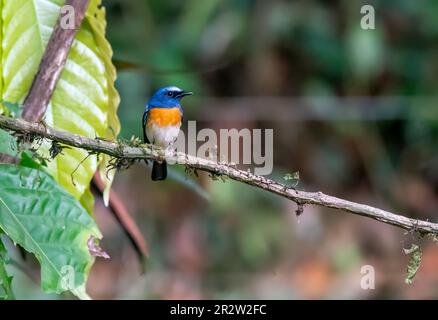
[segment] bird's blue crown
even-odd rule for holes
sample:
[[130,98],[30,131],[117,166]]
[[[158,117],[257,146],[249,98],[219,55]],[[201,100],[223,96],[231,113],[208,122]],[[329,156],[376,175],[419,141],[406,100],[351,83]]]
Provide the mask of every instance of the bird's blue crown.
[[177,87],[172,86],[162,88],[155,92],[148,102],[146,106],[147,109],[156,108],[174,108],[176,107],[181,108],[180,99],[187,95],[191,95],[191,92],[187,92]]

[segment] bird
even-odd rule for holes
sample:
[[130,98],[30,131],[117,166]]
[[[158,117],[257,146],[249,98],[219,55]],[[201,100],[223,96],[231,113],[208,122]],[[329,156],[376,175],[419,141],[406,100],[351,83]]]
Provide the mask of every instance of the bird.
[[[159,89],[154,93],[146,104],[144,110],[142,122],[143,126],[143,135],[145,143],[150,143],[163,149],[168,150],[172,147],[178,136],[183,118],[183,110],[180,102],[183,97],[194,94],[191,92],[185,91],[175,86],[169,86]],[[165,180],[167,176],[167,165],[165,160],[161,161],[154,161],[152,169],[151,178],[154,181],[158,181]]]

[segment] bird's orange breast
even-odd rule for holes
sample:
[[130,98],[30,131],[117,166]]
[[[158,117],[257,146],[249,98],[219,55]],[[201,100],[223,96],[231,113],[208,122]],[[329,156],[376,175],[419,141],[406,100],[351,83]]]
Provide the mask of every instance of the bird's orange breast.
[[161,127],[174,126],[179,125],[181,122],[181,112],[179,108],[154,108],[149,111],[148,116],[148,123],[150,123]]

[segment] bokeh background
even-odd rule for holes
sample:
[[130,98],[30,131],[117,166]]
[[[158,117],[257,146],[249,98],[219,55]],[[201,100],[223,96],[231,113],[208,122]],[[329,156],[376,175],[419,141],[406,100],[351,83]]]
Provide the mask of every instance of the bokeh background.
[[[438,96],[438,2],[434,0],[329,1],[235,0],[106,0],[108,19],[108,35],[119,71],[117,84],[122,100],[119,110],[122,127],[121,137],[141,136],[141,118],[144,105],[151,93],[161,86],[176,85],[196,93],[184,101],[185,120],[196,120],[199,128],[274,128],[274,171],[270,177],[281,180],[285,173],[300,171],[299,189],[319,191],[425,220],[438,221]],[[197,178],[186,174],[182,168],[172,167],[170,180],[159,183],[151,183],[149,167],[138,164],[117,175],[114,188],[146,237],[150,250],[145,274],[141,273],[138,259],[129,241],[109,211],[96,198],[96,216],[104,236],[102,246],[113,258],[97,261],[91,273],[88,288],[93,298],[140,299],[206,298],[267,299],[309,298],[313,299],[438,298],[438,245],[396,228],[366,218],[322,208],[308,206],[300,217],[296,217],[294,203],[238,183],[214,181],[202,174]],[[412,285],[404,284],[408,259],[401,250],[414,242],[421,244],[424,252],[420,270]],[[362,30],[360,7],[366,4],[374,5],[376,15],[376,30]],[[46,298],[26,277],[17,275],[20,286],[16,296]],[[375,290],[360,289],[362,265],[372,265],[376,271]]]

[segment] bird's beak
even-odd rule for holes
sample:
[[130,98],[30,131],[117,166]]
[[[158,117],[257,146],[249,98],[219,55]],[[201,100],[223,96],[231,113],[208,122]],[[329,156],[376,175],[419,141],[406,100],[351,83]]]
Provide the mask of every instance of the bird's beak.
[[190,92],[182,91],[178,96],[178,98],[182,98],[186,96],[192,95],[194,93]]

